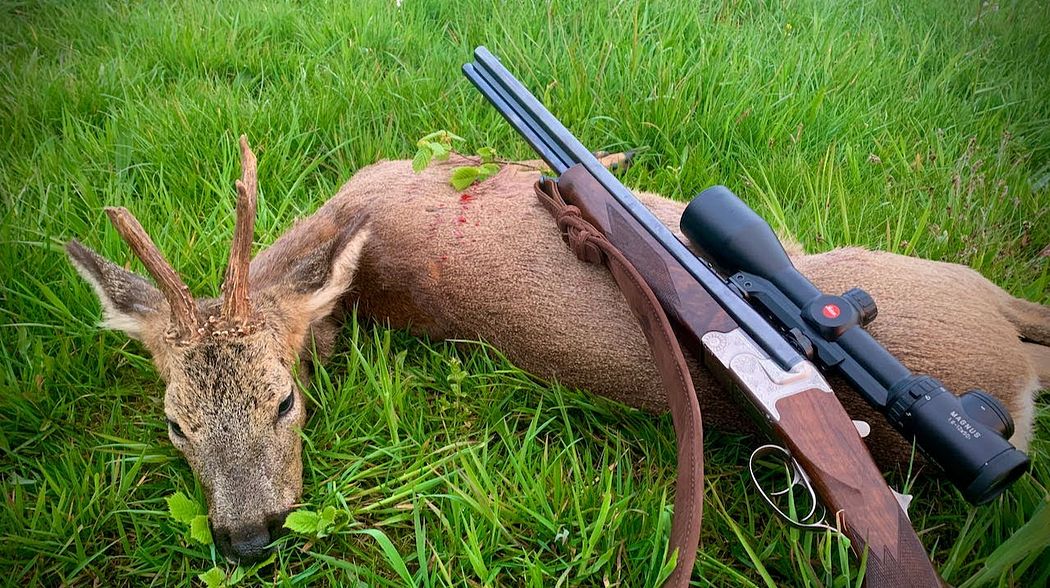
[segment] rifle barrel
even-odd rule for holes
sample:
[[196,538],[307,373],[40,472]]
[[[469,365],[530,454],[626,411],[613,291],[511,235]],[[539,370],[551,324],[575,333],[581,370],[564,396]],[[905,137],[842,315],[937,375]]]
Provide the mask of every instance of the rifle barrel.
[[723,308],[782,368],[789,371],[805,359],[773,327],[720,277],[694,254],[585,148],[485,47],[479,47],[474,51],[475,62],[464,65],[463,73],[547,163],[559,174],[578,164],[582,166],[648,233],[666,245],[668,251]]
[[530,145],[551,167],[554,172],[560,175],[573,165],[571,158],[556,145],[550,142],[550,138],[542,129],[538,129],[527,113],[521,110],[520,104],[507,101],[503,92],[487,74],[485,70],[476,67],[471,63],[463,65],[463,71],[465,75],[526,140]]

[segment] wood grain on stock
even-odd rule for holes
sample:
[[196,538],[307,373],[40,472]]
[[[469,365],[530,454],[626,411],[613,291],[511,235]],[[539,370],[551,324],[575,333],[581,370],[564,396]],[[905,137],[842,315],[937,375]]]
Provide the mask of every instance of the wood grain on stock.
[[911,524],[897,502],[844,409],[839,402],[829,402],[827,391],[812,390],[780,399],[776,405],[782,419],[773,425],[784,432],[781,436],[792,455],[809,475],[815,490],[827,508],[829,520],[838,515],[839,527],[855,546],[865,545],[869,551],[864,584],[869,587],[940,587],[941,582]]
[[[582,217],[604,233],[607,237],[641,273],[662,303],[665,310],[675,326],[686,331],[694,341],[687,342],[694,352],[698,352],[700,337],[709,331],[728,332],[738,328],[737,324],[693,277],[676,262],[648,232],[639,225],[635,219],[620,209],[595,179],[578,164],[559,177],[558,186],[565,198],[580,209]],[[688,313],[679,312],[688,308]]]
[[[810,476],[817,494],[832,516],[841,510],[844,521],[843,532],[851,540],[853,552],[861,558],[866,545],[870,548],[864,583],[868,588],[941,586],[941,582],[907,517],[901,509],[842,405],[824,392],[815,390],[782,399],[776,405],[781,415],[779,437]],[[600,230],[638,269],[659,299],[679,334],[693,340],[683,342],[683,346],[699,353],[701,337],[709,331],[728,332],[738,328],[737,324],[699,284],[660,246],[658,242],[617,204],[582,166],[574,166],[559,177],[558,186],[565,199],[581,210],[581,216]],[[733,380],[731,374],[714,374],[722,381]]]

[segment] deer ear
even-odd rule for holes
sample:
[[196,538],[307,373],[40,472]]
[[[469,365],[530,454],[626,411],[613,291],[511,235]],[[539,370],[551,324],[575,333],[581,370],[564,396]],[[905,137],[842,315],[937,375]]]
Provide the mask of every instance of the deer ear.
[[165,312],[166,303],[162,294],[157,288],[145,279],[116,265],[73,239],[66,245],[66,251],[71,262],[78,272],[94,289],[102,305],[104,317],[101,325],[106,328],[123,331],[130,337],[140,340],[144,339],[151,323]]
[[333,222],[314,222],[308,225],[297,225],[253,259],[251,267],[252,286],[260,298],[269,298],[285,309],[287,318],[294,318],[293,324],[287,325],[291,331],[304,333],[308,326],[329,317],[350,287],[363,250],[370,234],[367,216],[361,214],[340,225]]
[[[314,287],[304,293],[305,297],[302,308],[310,323],[315,323],[331,315],[350,287],[359,263],[364,247],[370,236],[370,231],[365,225],[356,223],[345,231],[338,239],[334,240],[328,251],[319,251],[318,254],[323,255],[324,260],[316,260],[328,268],[322,280],[316,280],[320,272],[314,274]],[[303,283],[309,283],[308,279]]]

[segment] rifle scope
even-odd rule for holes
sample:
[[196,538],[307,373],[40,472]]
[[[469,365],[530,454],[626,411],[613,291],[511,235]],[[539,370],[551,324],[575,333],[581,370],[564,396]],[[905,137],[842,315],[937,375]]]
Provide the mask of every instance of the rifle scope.
[[794,267],[769,225],[725,186],[714,186],[693,199],[682,215],[681,230],[700,253],[744,293],[745,297],[777,321],[790,341],[822,368],[837,371],[906,438],[915,440],[921,449],[939,465],[968,501],[981,505],[995,498],[1026,471],[1030,460],[1008,441],[1015,428],[1006,407],[988,393],[975,388],[957,397],[934,377],[913,374],[862,328],[876,317],[877,309],[870,295],[856,288],[840,296],[825,295]]

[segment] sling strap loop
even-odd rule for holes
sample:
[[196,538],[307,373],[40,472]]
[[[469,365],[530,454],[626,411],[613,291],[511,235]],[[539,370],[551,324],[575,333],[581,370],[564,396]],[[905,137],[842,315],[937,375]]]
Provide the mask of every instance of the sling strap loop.
[[703,485],[702,426],[698,401],[687,364],[669,321],[653,292],[635,268],[601,232],[582,217],[579,209],[564,200],[554,180],[543,178],[534,185],[539,202],[551,213],[570,248],[579,259],[588,263],[605,265],[611,273],[647,340],[670,406],[678,448],[674,510],[669,547],[678,553],[675,569],[665,583],[665,587],[682,588],[688,586],[698,547],[702,514]]

